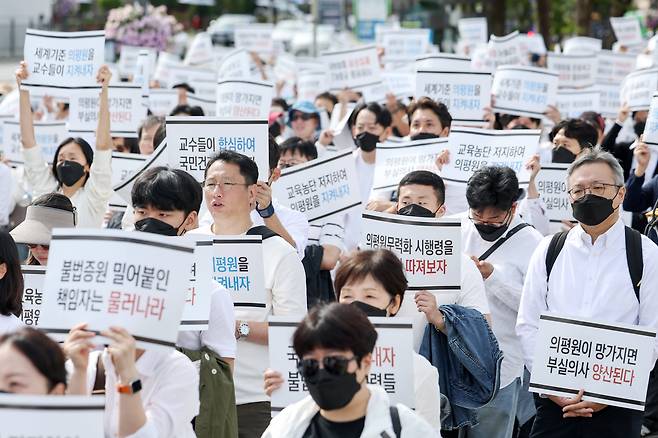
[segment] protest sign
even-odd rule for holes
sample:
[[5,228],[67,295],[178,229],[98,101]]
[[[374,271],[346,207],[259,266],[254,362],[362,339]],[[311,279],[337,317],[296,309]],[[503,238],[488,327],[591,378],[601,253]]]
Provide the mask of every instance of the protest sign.
[[[187,98],[189,106],[198,106],[202,109],[205,116],[215,117],[216,113],[217,105],[217,101],[213,99],[208,99],[200,97],[200,96],[205,94],[196,93],[194,94],[188,94]],[[211,96],[215,95],[214,91]]]
[[244,49],[237,49],[232,51],[222,58],[219,64],[217,77],[221,80],[235,78],[239,78],[243,79],[250,76],[250,54]]
[[354,91],[361,93],[365,102],[377,102],[381,104],[385,102],[387,94],[391,91],[388,86],[388,83],[382,79],[372,83],[359,86],[353,88]]
[[492,109],[497,112],[534,118],[542,118],[547,106],[556,104],[556,96],[559,73],[541,68],[518,66],[505,66],[497,68],[494,76],[491,93],[495,97]]
[[383,71],[381,76],[391,93],[395,95],[395,97],[399,99],[408,98],[414,95],[416,78],[413,72],[399,71]]
[[[60,121],[55,122],[34,122],[33,124],[36,143],[41,149],[43,158],[49,163],[53,162],[55,152],[62,141],[69,137],[69,133],[66,126],[66,122]],[[3,156],[13,165],[24,164],[21,140],[19,120],[3,120],[2,138],[2,142],[4,150]]]
[[244,119],[268,119],[271,102],[274,92],[274,86],[269,82],[229,79],[227,80],[220,80],[217,84],[217,89],[216,116],[221,118]]
[[328,52],[324,52],[321,56],[322,61],[324,62],[329,73],[329,88],[333,90],[341,90],[345,88],[354,88],[374,83],[380,80],[380,68],[376,46],[372,45],[368,45],[350,49]]
[[597,87],[589,87],[587,88],[572,90],[574,89],[558,89],[556,106],[563,118],[577,118],[584,112],[599,108],[601,92]]
[[651,97],[655,91],[658,91],[658,68],[637,70],[629,74],[624,80],[621,86],[620,97],[620,101],[627,103],[631,111],[635,111],[648,110],[650,105]]
[[105,398],[101,396],[51,395],[34,395],[12,394],[0,394],[0,423],[2,427],[1,437],[6,438],[34,438],[67,437],[104,438],[104,422]]
[[382,37],[382,45],[384,49],[384,62],[411,62],[428,51],[430,40],[430,29],[424,29],[404,29],[386,30]]
[[613,118],[617,116],[621,104],[620,99],[620,84],[607,84],[599,83],[596,87],[600,92],[600,99],[598,111],[604,118]]
[[255,24],[240,25],[235,27],[234,34],[235,47],[239,49],[244,49],[249,52],[254,52],[260,55],[268,56],[272,54],[274,48],[272,34],[274,28],[273,24],[265,23],[257,23]]
[[486,44],[488,40],[488,26],[486,17],[474,17],[472,18],[462,18],[458,20],[459,39],[469,45]]
[[318,95],[327,87],[328,75],[326,71],[320,71],[306,70],[306,71],[299,73],[297,81],[297,99],[300,101],[307,101],[314,102],[316,96]]
[[[378,385],[384,388],[393,403],[401,403],[410,408],[415,408],[414,375],[414,356],[412,338],[412,325],[411,320],[404,318],[369,317],[378,334],[372,357],[372,363],[366,383]],[[299,318],[270,316],[268,322],[269,368],[280,372],[284,380],[283,385],[272,393],[271,407],[273,417],[285,408],[308,395],[307,387],[298,369],[299,360],[293,348],[292,337],[300,321]]]
[[30,265],[21,265],[21,271],[24,282],[23,288],[21,320],[25,325],[35,327],[39,325],[39,319],[41,314],[43,299],[43,288],[45,280],[46,266]]
[[426,96],[434,100],[446,104],[455,124],[484,124],[484,108],[489,107],[491,102],[491,74],[487,72],[477,72],[469,69],[459,71],[440,71],[418,70],[416,76],[416,90],[415,95],[416,99]]
[[208,93],[204,97],[215,96],[216,74],[214,70],[196,67],[181,65],[170,65],[168,68],[168,80],[166,86],[170,88],[178,84],[186,83],[195,89],[195,93],[200,94]]
[[121,76],[125,78],[133,77],[137,74],[138,66],[139,53],[146,50],[147,56],[147,60],[148,70],[151,72],[155,71],[157,58],[158,54],[156,49],[148,47],[142,47],[125,45],[121,45],[119,60],[117,65]]
[[[112,152],[112,186],[116,186],[127,180],[129,178],[142,168],[145,162],[149,157],[144,155],[129,153]],[[108,204],[108,209],[115,211],[124,211],[131,203],[125,201],[115,190]]]
[[273,187],[273,196],[280,202],[294,210],[305,214],[309,222],[317,221],[336,214],[342,214],[361,205],[359,181],[355,166],[354,158],[351,151],[345,151],[335,154],[328,154],[319,159],[282,170],[280,179]]
[[506,65],[527,65],[529,62],[529,56],[526,48],[524,48],[521,35],[517,30],[502,37],[491,35],[488,44],[489,54],[493,61],[495,67]]
[[651,145],[658,146],[658,92],[654,92],[651,101],[649,112],[647,116],[644,132],[643,139],[644,143]]
[[544,313],[540,316],[539,329],[536,337],[530,388],[531,392],[567,397],[574,397],[580,389],[584,389],[583,400],[640,411],[644,410],[649,374],[654,364],[653,355],[656,333],[655,329],[634,325],[590,320]]
[[191,267],[188,291],[183,312],[180,328],[181,331],[196,330],[207,330],[209,321],[212,298],[213,291],[211,287],[212,283],[211,262],[213,255],[213,242],[211,237],[196,236],[194,255],[194,262]]
[[528,184],[530,174],[524,164],[537,152],[541,130],[494,130],[460,127],[451,130],[448,143],[450,154],[449,162],[442,167],[441,177],[446,181],[466,184],[473,173],[484,166],[507,166],[515,171],[520,184]]
[[535,179],[535,184],[541,198],[546,206],[546,215],[550,222],[560,223],[565,220],[570,221],[574,221],[569,196],[567,192],[567,174],[568,164],[551,163],[542,166]]
[[113,190],[125,201],[126,205],[132,205],[131,192],[135,181],[143,172],[152,167],[162,166],[166,166],[168,162],[168,158],[166,140],[163,140],[156,148],[152,154],[148,155],[139,169],[116,185],[113,185]]
[[239,236],[212,236],[212,269],[211,274],[213,279],[228,290],[231,295],[235,307],[266,308],[267,304],[267,293],[265,289],[262,235],[241,235]]
[[547,64],[548,68],[559,73],[558,88],[582,88],[594,85],[597,73],[597,55],[593,53],[589,54],[575,54],[571,55],[549,52],[547,56]]
[[602,50],[602,39],[587,37],[579,36],[568,38],[568,39],[564,41],[563,48],[563,53],[571,55],[574,54],[582,54],[597,53]]
[[44,92],[56,96],[66,96],[66,90],[73,88],[96,87],[96,74],[104,61],[104,48],[105,40],[104,31],[68,32],[54,32],[31,29],[27,29],[25,33],[24,53],[23,58],[26,62],[29,75],[27,79],[22,81],[21,88],[26,90]]
[[[148,110],[142,103],[142,90],[140,86],[128,84],[117,84],[108,86],[108,99],[110,115],[110,127],[112,136],[132,138],[137,138],[137,132],[140,125],[146,116]],[[100,87],[85,89],[71,90],[70,106],[69,111],[69,130],[73,132],[95,132],[98,126],[99,107],[100,101],[99,95],[101,91]]]
[[388,191],[396,189],[401,178],[412,171],[421,170],[436,172],[437,168],[435,162],[436,158],[441,151],[447,147],[448,138],[437,138],[435,139],[425,140],[378,143],[372,191],[377,192]]
[[40,327],[43,331],[60,339],[68,333],[72,325],[82,322],[88,322],[88,329],[97,333],[111,326],[123,327],[134,337],[139,348],[173,348],[177,339],[189,278],[179,272],[189,270],[194,260],[194,244],[185,240],[149,233],[126,232],[121,230],[55,229],[52,235],[45,283]]
[[184,170],[201,182],[209,157],[222,150],[231,150],[246,155],[254,160],[258,166],[260,180],[267,181],[269,174],[269,136],[267,120],[229,120],[210,117],[186,117],[166,117],[166,127],[168,150],[168,162],[171,167]]
[[465,70],[467,71],[471,69],[471,59],[467,57],[446,53],[442,53],[440,54],[434,54],[421,56],[416,59],[415,67],[416,71],[420,70],[453,71],[461,71]]
[[180,58],[178,55],[166,52],[160,52],[157,61],[155,69],[153,75],[153,79],[158,81],[162,87],[167,87],[169,83],[170,73],[171,67],[175,66],[182,65]]
[[150,110],[154,115],[161,116],[166,116],[178,105],[178,89],[149,89],[148,105]]
[[596,77],[596,83],[617,84],[622,82],[626,76],[632,72],[635,68],[636,57],[634,54],[615,52],[608,50],[602,50],[597,53],[598,63],[598,69]]
[[193,65],[210,64],[214,62],[214,56],[213,47],[210,35],[206,32],[200,32],[195,35],[187,51],[183,63],[187,65]]
[[610,23],[612,27],[618,43],[625,46],[632,46],[642,44],[645,42],[644,41],[638,17],[629,16],[627,17],[610,17]]
[[[148,97],[150,83],[149,85],[150,78],[154,70],[154,63],[150,62],[149,56],[151,52],[148,50],[139,50],[135,72],[132,83],[142,87],[142,94],[146,97]],[[145,105],[149,102],[146,102]]]
[[446,219],[424,218],[385,214],[371,211],[363,211],[362,217],[360,249],[387,249],[395,253],[402,261],[408,282],[408,290],[413,291],[422,290],[448,292],[461,290],[461,219]]

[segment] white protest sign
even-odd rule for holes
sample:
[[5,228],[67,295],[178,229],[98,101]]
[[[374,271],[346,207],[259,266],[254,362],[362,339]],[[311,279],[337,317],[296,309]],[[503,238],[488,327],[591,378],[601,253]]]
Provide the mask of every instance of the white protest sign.
[[[147,113],[147,109],[142,103],[142,90],[140,86],[129,84],[117,84],[108,86],[108,99],[110,115],[110,126],[112,136],[136,138],[137,132]],[[100,97],[100,88],[86,89],[71,90],[70,106],[69,111],[69,131],[74,132],[95,132],[98,124]]]
[[[411,320],[404,318],[369,317],[378,334],[372,357],[372,362],[370,372],[366,379],[368,384],[375,384],[384,388],[393,403],[401,403],[411,408],[415,407],[414,378],[414,358]],[[286,407],[300,400],[308,395],[307,387],[297,367],[299,360],[293,348],[292,337],[301,320],[293,317],[284,317],[270,316],[268,322],[269,367],[281,373],[284,380],[283,385],[272,393],[271,407],[273,417]]]
[[401,259],[409,285],[408,290],[422,290],[446,292],[461,291],[461,219],[443,219],[412,217],[401,215],[394,215],[369,211],[363,211],[362,216],[360,249],[387,249],[393,252]]
[[155,69],[153,75],[153,79],[159,81],[160,85],[165,87],[169,85],[170,71],[171,67],[182,65],[181,61],[178,55],[166,52],[160,52],[157,61]]
[[382,37],[382,45],[384,49],[384,58],[385,62],[411,62],[428,51],[430,40],[430,29],[397,29],[395,30],[386,30]]
[[600,92],[600,101],[598,111],[604,118],[612,118],[617,116],[621,104],[620,99],[620,85],[617,83],[607,84],[599,83],[596,87]]
[[546,215],[550,222],[560,223],[565,220],[570,221],[574,221],[566,182],[568,164],[551,163],[542,166],[536,177],[535,181],[536,187],[540,195],[546,206]]
[[[204,95],[198,92],[194,94],[188,94],[187,98],[189,106],[197,106],[201,107],[205,116],[213,117],[216,115],[217,101],[214,99],[210,99],[202,98],[199,94]],[[212,92],[212,96],[216,95]]]
[[318,95],[328,88],[328,75],[326,71],[316,71],[308,70],[298,74],[297,85],[297,101],[307,101],[314,102],[317,95]]
[[596,83],[611,83],[618,84],[622,82],[626,76],[632,72],[635,68],[636,55],[627,53],[613,52],[609,50],[602,50],[597,53],[598,61],[598,70],[596,78]]
[[416,76],[416,90],[415,95],[416,99],[426,96],[436,101],[444,103],[448,108],[455,124],[484,124],[484,108],[489,107],[491,102],[491,74],[487,72],[477,72],[469,69],[459,71],[436,71],[418,70]]
[[198,88],[205,88],[206,84],[210,84],[209,93],[206,97],[215,95],[216,74],[214,70],[196,67],[181,65],[172,65],[168,67],[168,79],[167,86],[170,88],[178,84],[186,83],[195,89],[195,93],[202,93]]
[[[55,152],[62,141],[69,137],[69,133],[67,129],[66,122],[61,121],[55,122],[33,122],[36,143],[41,149],[43,158],[49,163],[53,162]],[[21,140],[20,129],[20,123],[16,120],[3,120],[3,132],[2,143],[4,150],[3,156],[13,165],[24,163]]]
[[140,50],[138,55],[135,72],[133,79],[133,84],[141,86],[143,95],[148,96],[150,78],[154,70],[154,63],[149,59],[151,52],[148,50]]
[[209,64],[214,62],[214,56],[213,47],[210,34],[204,32],[200,32],[195,35],[188,49],[183,63],[187,65],[192,65]]
[[162,166],[166,166],[168,162],[168,155],[166,152],[167,147],[165,139],[157,147],[151,155],[147,156],[146,160],[139,169],[126,179],[115,185],[113,185],[113,189],[128,205],[132,205],[131,192],[135,181],[143,172],[152,167]]
[[435,161],[437,156],[447,145],[448,138],[435,138],[437,139],[424,140],[378,143],[372,190],[376,192],[387,191],[397,189],[399,181],[409,172],[417,170],[437,171]]
[[536,153],[539,145],[540,130],[493,130],[459,127],[451,130],[448,143],[450,154],[449,162],[442,167],[441,176],[445,181],[465,184],[474,172],[485,166],[507,166],[515,171],[520,184],[528,184],[530,175],[524,164]]
[[577,118],[584,112],[598,109],[602,92],[596,87],[590,87],[576,90],[568,89],[562,89],[557,91],[557,107],[560,113],[563,118]]
[[416,71],[420,70],[453,71],[467,71],[471,69],[471,60],[470,58],[448,53],[442,53],[440,54],[434,54],[422,56],[416,59],[415,67]]
[[568,39],[564,41],[563,48],[563,54],[580,54],[597,53],[601,51],[602,47],[602,40],[596,38],[577,36]]
[[459,19],[458,24],[459,36],[460,40],[465,42],[468,45],[486,44],[489,37],[487,21],[486,17],[474,17],[472,18],[465,18]]
[[189,285],[180,327],[180,331],[201,330],[207,330],[208,328],[212,298],[212,273],[211,262],[213,255],[213,242],[211,237],[207,237],[195,235],[196,241],[194,255],[194,261],[190,273]]
[[250,55],[245,49],[236,49],[229,53],[220,60],[217,76],[220,80],[234,78],[242,79],[250,77]]
[[529,61],[527,49],[522,41],[523,37],[518,30],[502,37],[491,35],[488,44],[489,54],[493,61],[495,67],[506,65],[527,65]]
[[559,73],[558,88],[580,88],[594,85],[598,71],[597,68],[597,55],[593,53],[589,54],[577,54],[571,55],[549,52],[547,56],[547,64],[548,68]]
[[120,51],[118,66],[119,71],[122,77],[127,78],[132,76],[133,77],[137,74],[138,62],[140,52],[145,51],[147,52],[148,68],[152,73],[156,68],[157,52],[154,48],[134,46],[122,45]]
[[73,88],[96,87],[96,74],[104,61],[104,48],[105,40],[104,31],[74,32],[54,32],[31,29],[27,29],[25,33],[24,53],[23,58],[26,62],[29,75],[27,79],[22,81],[21,88],[48,93],[55,96],[66,96],[66,90]]
[[272,34],[274,27],[272,24],[264,23],[259,23],[255,24],[241,25],[235,27],[234,34],[235,47],[239,49],[244,49],[250,52],[254,52],[264,56],[271,55],[274,49]]
[[[144,164],[149,157],[144,155],[129,153],[112,152],[112,186],[116,186],[127,180],[144,166]],[[131,203],[125,201],[115,190],[108,204],[108,209],[115,211],[124,211]]]
[[242,235],[240,236],[212,236],[212,269],[211,274],[213,279],[228,290],[231,295],[235,307],[266,308],[267,304],[267,293],[265,289],[264,270],[264,258],[261,235]]
[[178,89],[149,89],[148,107],[153,114],[159,116],[167,116],[178,104]]
[[351,151],[346,151],[335,154],[327,154],[321,158],[306,163],[282,170],[280,179],[277,184],[273,186],[273,196],[280,202],[294,210],[305,214],[309,222],[320,220],[336,214],[342,214],[361,205],[359,182],[358,176],[356,172],[354,158]]
[[26,325],[35,327],[39,325],[39,319],[41,314],[43,299],[43,288],[45,280],[46,266],[28,265],[21,265],[21,272],[23,276],[24,283],[22,301],[22,312],[20,317],[22,322]]
[[246,155],[254,160],[258,166],[259,179],[266,181],[269,175],[269,136],[267,120],[229,120],[210,117],[166,117],[166,127],[168,150],[168,162],[170,166],[184,170],[202,182],[205,169],[209,157],[223,150],[231,150]]
[[345,88],[354,88],[374,83],[380,81],[380,68],[376,46],[371,45],[349,49],[329,52],[324,52],[321,56],[322,61],[325,63],[329,73],[329,87],[333,90],[341,90]]
[[647,116],[644,132],[643,139],[644,143],[651,145],[658,146],[658,93],[654,92],[651,101],[649,112]]
[[540,318],[538,331],[535,341],[535,348],[530,386],[530,391],[551,395],[566,397],[574,397],[580,389],[584,389],[583,400],[642,411],[644,409],[650,372],[654,364],[653,355],[656,333],[655,329],[634,325],[596,321],[580,318],[575,318],[543,313]]
[[620,101],[627,103],[631,111],[649,110],[651,97],[655,91],[658,91],[658,68],[649,68],[635,71],[629,74],[624,80],[621,87],[620,96]]
[[388,86],[388,83],[382,79],[375,82],[355,87],[353,90],[361,93],[365,102],[375,102],[384,103],[386,99],[387,94],[391,91]]
[[628,17],[610,17],[610,23],[612,27],[618,43],[625,46],[629,46],[638,45],[644,43],[642,36],[641,28],[639,18],[630,16]]
[[396,98],[408,98],[414,95],[416,78],[413,72],[397,71],[382,71],[381,77],[386,84],[390,91],[394,94]]
[[36,438],[67,437],[104,438],[104,432],[105,398],[101,396],[48,395],[0,394],[0,423],[2,427],[1,438],[23,438],[32,437]]
[[504,66],[497,68],[494,77],[491,92],[495,99],[492,109],[496,112],[535,118],[542,118],[547,106],[556,104],[556,96],[559,73],[541,68],[518,66]]
[[88,322],[88,329],[97,333],[111,326],[122,326],[135,338],[140,348],[173,348],[176,342],[188,284],[188,277],[179,273],[189,270],[194,260],[194,242],[150,233],[128,232],[119,230],[63,229],[54,229],[50,246],[40,327],[45,332],[60,338],[68,333],[72,325],[82,322]]
[[274,88],[272,84],[268,82],[230,79],[228,80],[222,80],[217,83],[217,89],[216,116],[221,118],[242,119],[268,119],[271,103],[274,92]]

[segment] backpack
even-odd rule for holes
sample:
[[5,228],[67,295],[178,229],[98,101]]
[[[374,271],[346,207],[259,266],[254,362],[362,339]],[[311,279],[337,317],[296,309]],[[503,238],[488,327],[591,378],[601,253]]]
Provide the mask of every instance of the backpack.
[[[398,410],[396,405],[390,405],[390,415],[394,432],[396,438],[400,438],[402,429]],[[381,435],[382,438],[390,438],[386,432],[382,432]]]
[[278,236],[279,235],[267,227],[263,225],[259,225],[261,226],[256,226],[249,229],[246,233],[246,235],[260,235],[262,236],[262,240],[266,240],[266,239],[271,237]]
[[[625,227],[625,243],[627,264],[636,297],[640,302],[640,288],[643,272],[643,262],[641,234],[637,231],[629,227]],[[553,237],[546,252],[546,261],[547,283],[555,262],[565,243],[569,231],[557,232]]]

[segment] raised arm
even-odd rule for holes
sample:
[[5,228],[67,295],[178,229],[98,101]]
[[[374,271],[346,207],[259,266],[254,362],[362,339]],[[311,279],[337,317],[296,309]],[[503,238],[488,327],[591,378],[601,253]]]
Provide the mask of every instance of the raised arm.
[[20,127],[22,144],[25,149],[29,149],[35,147],[36,143],[33,124],[33,116],[31,108],[29,91],[25,90],[20,90],[20,87],[23,80],[27,79],[28,75],[27,65],[25,61],[21,61],[18,68],[15,73],[16,81],[19,88],[19,104]]
[[110,69],[104,64],[99,70],[97,76],[97,82],[101,84],[102,88],[100,96],[99,113],[98,123],[96,135],[96,150],[108,150],[112,148],[112,140],[110,130],[110,118],[108,90],[109,83],[112,75]]

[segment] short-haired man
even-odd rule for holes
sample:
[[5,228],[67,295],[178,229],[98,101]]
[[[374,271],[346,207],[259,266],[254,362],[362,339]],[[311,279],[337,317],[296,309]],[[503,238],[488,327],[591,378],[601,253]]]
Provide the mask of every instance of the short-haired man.
[[[262,309],[236,308],[236,319],[235,332],[238,339],[237,358],[234,376],[238,417],[239,437],[243,438],[260,436],[269,423],[271,417],[270,404],[263,388],[262,377],[268,365],[268,334],[267,319],[269,315],[305,315],[307,307],[304,269],[295,249],[281,237],[264,233],[263,246],[264,274],[266,294],[266,307]],[[225,150],[210,158],[204,174],[204,187],[206,203],[214,223],[194,231],[202,234],[217,235],[244,235],[254,227],[250,214],[257,202],[258,168],[253,160],[236,152]],[[254,232],[264,230],[256,228]]]
[[[625,229],[619,213],[625,193],[623,171],[618,161],[611,154],[596,148],[582,154],[569,168],[567,182],[574,217],[579,223],[565,235],[562,248],[550,265],[547,260],[548,249],[558,247],[552,237],[546,237],[540,244],[531,258],[523,290],[516,328],[523,349],[526,366],[532,372],[534,347],[541,313],[550,312],[606,322],[646,326],[657,329],[658,323],[658,247],[645,236],[638,236]],[[562,437],[584,438],[595,437],[623,438],[640,435],[643,412],[609,406],[582,400],[582,391],[572,398],[558,397],[536,397],[537,411],[531,438]],[[640,241],[633,251],[642,253],[642,276],[639,282],[631,279],[631,270],[628,266],[626,236],[628,232],[630,243]],[[654,348],[654,360],[658,351],[658,343]],[[584,388],[570,388],[575,391]]]
[[435,101],[428,97],[423,97],[411,103],[407,111],[410,128],[410,140],[419,140],[443,137],[448,137],[452,121],[452,118],[446,105]]
[[549,134],[549,138],[553,144],[552,155],[551,161],[555,163],[572,163],[585,149],[594,147],[597,143],[598,139],[598,134],[595,128],[589,123],[580,119],[568,119],[562,121],[555,126]]

